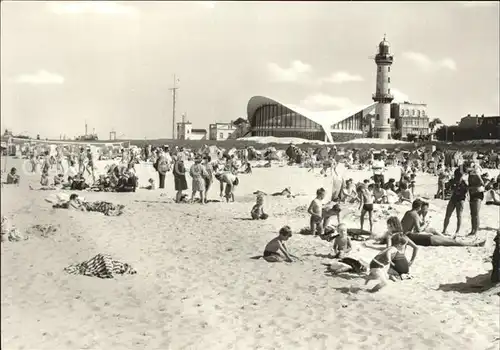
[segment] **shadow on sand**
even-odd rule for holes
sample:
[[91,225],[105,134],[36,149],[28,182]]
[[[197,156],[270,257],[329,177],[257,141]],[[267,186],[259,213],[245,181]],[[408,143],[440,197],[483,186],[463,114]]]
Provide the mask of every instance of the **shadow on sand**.
[[453,283],[445,284],[441,284],[438,288],[438,290],[446,292],[458,292],[464,294],[489,292],[486,294],[493,294],[500,295],[500,284],[493,284],[490,280],[490,273],[480,275],[473,277],[466,277],[466,282]]
[[344,294],[356,294],[364,291],[364,289],[359,287],[337,287],[332,289],[340,292]]

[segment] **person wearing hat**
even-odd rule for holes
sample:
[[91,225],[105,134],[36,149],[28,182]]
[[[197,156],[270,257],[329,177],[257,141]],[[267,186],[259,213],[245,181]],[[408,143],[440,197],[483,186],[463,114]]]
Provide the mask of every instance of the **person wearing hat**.
[[205,192],[205,179],[208,175],[206,168],[201,164],[202,158],[199,154],[195,158],[194,163],[190,169],[190,175],[192,178],[192,195],[191,199],[193,202],[197,191],[200,193],[200,203],[205,205],[205,200],[204,196]]

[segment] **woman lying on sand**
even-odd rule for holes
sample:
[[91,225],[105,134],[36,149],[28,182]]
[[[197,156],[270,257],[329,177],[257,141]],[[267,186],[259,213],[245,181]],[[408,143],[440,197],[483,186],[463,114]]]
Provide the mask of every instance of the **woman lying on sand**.
[[267,262],[282,262],[284,261],[289,262],[293,262],[295,258],[297,261],[299,258],[289,253],[288,249],[285,245],[285,242],[292,236],[292,232],[290,226],[284,226],[279,230],[279,235],[270,241],[266,246],[264,250],[263,257]]
[[107,216],[118,216],[123,214],[124,205],[115,205],[111,203],[103,201],[89,202],[82,201],[79,199],[77,194],[71,194],[69,201],[55,204],[54,203],[53,208],[70,209],[70,210],[83,211],[88,212],[86,211],[98,212],[102,213]]

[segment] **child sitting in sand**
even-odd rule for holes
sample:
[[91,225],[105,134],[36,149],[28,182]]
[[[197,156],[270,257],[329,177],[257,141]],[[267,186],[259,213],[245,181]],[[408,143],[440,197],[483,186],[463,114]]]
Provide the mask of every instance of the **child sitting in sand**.
[[327,161],[326,160],[323,164],[322,168],[320,172],[320,175],[324,175],[322,176],[326,177],[328,176],[328,172],[332,173],[331,163]]
[[63,174],[59,174],[55,176],[54,175],[53,183],[54,181],[54,186],[58,186],[63,184],[64,180],[64,176]]
[[374,203],[381,204],[388,204],[388,197],[386,191],[381,187],[379,183],[375,183],[373,193],[374,199]]
[[144,187],[142,187],[142,189],[153,190],[155,190],[155,183],[154,179],[150,178],[148,181],[149,185]]
[[258,195],[256,200],[256,204],[253,207],[251,211],[251,216],[253,220],[260,220],[258,219],[264,220],[268,218],[268,214],[264,213],[263,209],[264,199],[262,195]]
[[284,243],[292,236],[292,232],[290,226],[284,226],[279,230],[279,235],[270,241],[266,246],[264,250],[263,257],[267,262],[282,262],[284,261],[289,262],[293,262],[293,259],[299,259],[291,254],[290,254]]
[[8,174],[7,173],[6,183],[9,184],[14,184],[19,185],[20,181],[20,177],[17,173],[17,170],[14,166]]
[[402,234],[397,234],[391,237],[392,244],[393,245],[385,249],[380,253],[371,261],[370,266],[370,272],[365,281],[365,285],[369,283],[372,279],[379,282],[371,289],[372,292],[376,292],[386,286],[389,278],[388,273],[388,267],[395,267],[395,264],[393,262],[394,257],[399,253],[404,254],[404,250],[407,243],[407,238]]
[[49,181],[48,168],[44,167],[43,172],[41,176],[41,178],[40,183],[42,187],[49,186]]
[[337,227],[338,234],[333,243],[331,258],[335,258],[342,259],[350,252],[352,248],[351,241],[347,234],[347,228],[345,224],[341,223]]
[[322,202],[325,197],[326,192],[324,188],[319,188],[316,193],[316,197],[311,203],[308,209],[308,213],[311,215],[310,220],[310,226],[311,234],[318,235],[323,235],[323,225],[322,206]]
[[408,185],[406,182],[402,182],[401,185],[401,190],[399,194],[399,203],[402,204],[406,202],[408,203],[412,203],[413,201],[413,197],[412,193],[410,189],[408,189]]

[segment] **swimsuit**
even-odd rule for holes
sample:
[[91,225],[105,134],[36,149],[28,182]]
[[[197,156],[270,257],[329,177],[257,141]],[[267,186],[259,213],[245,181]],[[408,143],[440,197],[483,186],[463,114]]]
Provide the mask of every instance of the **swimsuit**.
[[364,204],[362,208],[364,208],[362,209],[368,212],[372,212],[373,210],[373,204]]
[[408,262],[406,256],[398,251],[392,260],[394,265],[391,269],[395,270],[399,275],[406,274],[409,272],[409,267]]
[[423,246],[431,246],[431,235],[420,234],[416,233],[411,233],[407,234],[408,239],[409,237],[416,245]]
[[275,256],[280,256],[281,258],[281,254],[277,253],[279,252],[268,251],[264,251],[263,255],[264,257]]

